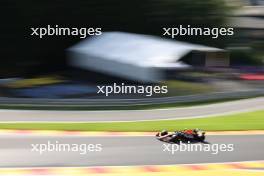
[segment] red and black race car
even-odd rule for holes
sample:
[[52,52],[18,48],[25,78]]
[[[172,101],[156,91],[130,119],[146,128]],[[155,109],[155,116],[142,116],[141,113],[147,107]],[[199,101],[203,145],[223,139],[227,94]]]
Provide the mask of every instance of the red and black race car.
[[190,130],[177,131],[170,133],[168,131],[164,130],[156,134],[156,138],[161,141],[171,143],[181,143],[179,142],[186,143],[190,143],[205,142],[205,132],[199,129],[188,129]]

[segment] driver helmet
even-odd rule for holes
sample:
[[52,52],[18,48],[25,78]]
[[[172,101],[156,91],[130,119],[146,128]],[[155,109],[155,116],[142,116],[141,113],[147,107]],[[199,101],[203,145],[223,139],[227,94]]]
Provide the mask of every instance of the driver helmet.
[[199,131],[199,129],[197,128],[193,130],[194,133],[198,133]]
[[160,134],[162,136],[164,136],[168,134],[168,131],[166,130],[162,130]]

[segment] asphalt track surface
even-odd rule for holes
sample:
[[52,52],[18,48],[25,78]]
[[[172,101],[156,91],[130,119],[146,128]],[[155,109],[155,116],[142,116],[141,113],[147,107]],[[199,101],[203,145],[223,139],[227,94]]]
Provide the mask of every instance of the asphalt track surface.
[[[40,136],[42,137],[26,135],[0,135],[0,167],[43,167],[82,166],[108,166],[139,165],[156,165],[175,164],[198,163],[232,162],[238,161],[263,160],[264,152],[264,135],[234,135],[224,136],[220,135],[212,136],[208,136],[208,141],[212,144],[234,144],[234,151],[230,152],[220,152],[217,154],[211,154],[211,152],[181,152],[179,151],[174,154],[164,151],[163,143],[151,136],[131,137],[102,137],[60,136]],[[102,144],[102,152],[91,152],[86,155],[81,155],[77,152],[46,152],[41,155],[37,152],[30,151],[32,150],[31,144],[44,144],[48,142],[55,143],[56,141],[61,144]]]
[[232,113],[237,112],[250,111],[264,109],[264,96],[259,98],[255,98],[222,103],[218,103],[209,105],[205,105],[189,107],[175,108],[164,109],[148,110],[131,110],[109,111],[52,111],[30,110],[0,110],[0,121],[3,122],[102,122],[125,121],[134,121],[155,120],[170,119],[193,118],[209,116]]

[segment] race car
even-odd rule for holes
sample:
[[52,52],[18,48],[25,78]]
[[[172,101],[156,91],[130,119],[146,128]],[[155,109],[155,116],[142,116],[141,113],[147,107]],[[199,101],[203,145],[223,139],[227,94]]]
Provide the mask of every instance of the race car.
[[177,144],[181,142],[184,143],[191,143],[204,142],[205,140],[205,132],[199,129],[188,129],[190,130],[177,131],[170,133],[166,130],[164,130],[156,134],[156,138],[161,141],[169,143],[177,143]]

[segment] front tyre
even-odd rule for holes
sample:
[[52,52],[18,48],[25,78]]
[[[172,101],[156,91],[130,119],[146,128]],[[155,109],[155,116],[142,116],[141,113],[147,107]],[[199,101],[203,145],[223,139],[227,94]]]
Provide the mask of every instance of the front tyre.
[[205,138],[204,134],[203,136],[199,137],[199,141],[204,142]]

